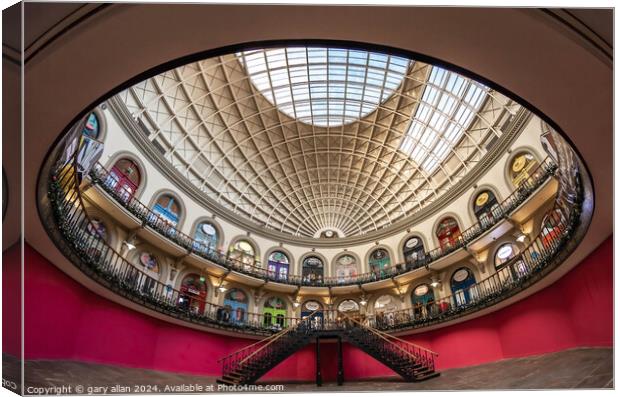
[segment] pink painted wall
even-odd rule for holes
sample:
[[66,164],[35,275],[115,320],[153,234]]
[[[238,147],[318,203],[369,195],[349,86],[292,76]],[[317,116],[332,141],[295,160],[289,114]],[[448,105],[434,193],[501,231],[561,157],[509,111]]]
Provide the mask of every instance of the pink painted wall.
[[[30,359],[71,359],[184,373],[220,375],[217,359],[251,342],[247,339],[228,337],[178,326],[138,313],[100,297],[72,280],[30,247],[26,246],[25,337],[25,358]],[[456,325],[408,337],[413,341],[440,353],[437,363],[439,369],[467,366],[509,358],[556,351],[579,346],[613,346],[613,245],[611,236],[576,268],[556,283],[526,299],[494,313]],[[314,343],[286,360],[268,373],[265,380],[314,380]],[[389,369],[350,345],[345,345],[343,352],[346,379],[381,377],[394,375]],[[323,344],[322,367],[324,379],[334,381],[337,371],[336,344]],[[3,265],[4,282],[9,284],[16,274]],[[4,255],[5,260],[19,260],[19,256],[9,252]],[[4,337],[3,348],[10,353]]]
[[2,285],[2,322],[3,326],[2,341],[3,352],[10,354],[15,357],[21,357],[21,259],[21,252],[19,243],[10,247],[2,252],[2,270],[3,274]]

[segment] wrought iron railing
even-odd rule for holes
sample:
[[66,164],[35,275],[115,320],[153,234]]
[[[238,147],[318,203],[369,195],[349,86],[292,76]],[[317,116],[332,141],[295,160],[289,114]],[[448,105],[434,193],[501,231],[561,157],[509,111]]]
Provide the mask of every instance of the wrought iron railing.
[[90,175],[93,182],[100,186],[120,204],[143,223],[188,251],[226,268],[245,274],[274,282],[303,286],[341,286],[366,283],[387,279],[406,272],[430,265],[435,261],[467,245],[505,218],[520,205],[556,171],[557,167],[550,158],[546,158],[516,190],[504,200],[492,208],[484,221],[479,221],[464,231],[451,243],[426,252],[415,260],[392,265],[376,271],[364,273],[356,276],[338,277],[325,277],[320,281],[309,281],[298,275],[288,275],[284,277],[263,267],[260,261],[253,260],[249,263],[235,258],[202,241],[196,240],[180,231],[170,222],[134,197],[132,192],[118,183],[118,179],[100,164],[96,164]]
[[352,333],[356,339],[385,353],[395,356],[403,358],[421,365],[430,370],[435,370],[435,359],[439,354],[426,348],[382,331],[365,324],[361,321],[344,313],[340,313],[347,318],[346,331]]
[[309,335],[309,328],[308,323],[316,311],[312,315],[302,319],[294,325],[262,340],[244,347],[218,360],[222,367],[222,373],[224,376],[232,373],[251,363],[260,363],[263,365],[272,360],[282,353],[282,351],[301,338]]
[[[201,297],[177,289],[154,278],[142,267],[126,260],[124,256],[112,248],[98,232],[87,212],[82,195],[82,190],[87,183],[83,181],[83,171],[79,163],[83,148],[79,134],[80,129],[76,127],[67,138],[64,153],[73,148],[70,155],[62,155],[50,170],[48,194],[53,215],[53,235],[60,234],[61,243],[68,248],[64,251],[80,269],[102,284],[123,296],[152,309],[180,319],[211,327],[225,327],[247,332],[270,334],[279,332],[282,328],[295,327],[303,320],[296,317],[285,317],[274,325],[271,316],[243,311],[232,311],[230,307],[214,304]],[[419,327],[453,319],[488,306],[515,294],[540,278],[543,273],[551,270],[559,263],[557,259],[566,253],[565,249],[579,223],[583,196],[578,174],[577,181],[570,181],[578,187],[557,197],[555,206],[548,220],[552,227],[546,227],[517,255],[489,277],[467,288],[449,296],[404,310],[383,314],[362,315],[360,320],[367,325],[381,330],[398,330],[410,327]],[[319,322],[313,321],[309,326],[340,327],[338,314],[333,311],[324,311]],[[570,188],[562,185],[563,191]]]

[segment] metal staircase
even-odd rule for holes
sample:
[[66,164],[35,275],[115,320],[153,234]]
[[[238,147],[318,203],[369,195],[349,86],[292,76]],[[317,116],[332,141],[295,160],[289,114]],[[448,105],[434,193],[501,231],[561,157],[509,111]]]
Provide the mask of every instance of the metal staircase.
[[222,364],[222,377],[216,381],[221,384],[234,385],[252,384],[274,367],[319,336],[326,332],[332,335],[336,334],[385,365],[401,376],[405,381],[414,382],[425,380],[440,375],[435,370],[434,359],[438,354],[429,350],[394,336],[367,326],[343,313],[339,313],[339,320],[337,324],[324,322],[318,327],[310,322],[312,315],[308,317],[296,325],[237,351],[219,360]]
[[312,333],[308,326],[308,319],[304,319],[297,324],[280,332],[235,352],[219,360],[222,364],[222,377],[216,380],[217,383],[231,385],[240,385],[253,383],[285,359],[306,345],[311,341]]
[[388,367],[405,379],[406,381],[415,382],[424,380],[441,375],[435,371],[435,367],[434,358],[439,354],[397,337],[370,327],[363,324],[358,320],[348,317],[342,333],[345,340],[363,351]]

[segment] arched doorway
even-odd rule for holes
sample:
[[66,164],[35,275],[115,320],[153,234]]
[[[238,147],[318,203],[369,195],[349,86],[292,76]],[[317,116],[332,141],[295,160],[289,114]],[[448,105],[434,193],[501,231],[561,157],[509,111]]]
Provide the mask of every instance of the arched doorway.
[[206,278],[195,274],[189,274],[182,279],[180,290],[180,295],[179,302],[180,306],[192,312],[202,314],[204,312],[207,294]]
[[274,327],[280,329],[286,327],[286,323],[287,307],[285,302],[281,298],[273,296],[267,299],[264,304],[263,309],[263,326],[270,327]]
[[413,269],[419,267],[425,263],[426,256],[424,244],[421,238],[416,236],[411,236],[413,237],[408,238],[403,245],[403,256],[407,265],[408,269]]
[[315,300],[310,300],[305,302],[302,306],[301,311],[301,318],[303,319],[309,316],[313,318],[309,320],[311,325],[316,328],[318,328],[323,324],[324,314],[324,310],[323,305],[319,302]]
[[532,175],[538,166],[539,164],[534,155],[526,151],[520,152],[512,158],[508,171],[510,180],[514,187],[518,187]]
[[344,283],[351,282],[355,281],[359,271],[357,261],[355,257],[351,255],[347,254],[343,254],[337,258],[335,268],[337,280],[338,283]]
[[414,318],[418,319],[421,318],[426,318],[434,313],[433,309],[435,302],[435,296],[433,288],[429,284],[424,283],[417,286],[412,292],[411,296]]
[[376,326],[381,328],[392,327],[394,326],[396,318],[395,319],[396,313],[400,308],[400,303],[398,299],[392,295],[387,294],[379,297],[375,300],[374,306],[375,318]]
[[271,279],[278,280],[286,281],[288,279],[289,269],[289,258],[284,252],[280,251],[274,251],[269,255],[268,260],[268,275]]
[[181,208],[176,198],[169,194],[161,194],[156,201],[154,205],[152,211],[156,214],[168,224],[173,227],[177,226],[181,216]]
[[461,233],[460,228],[457,221],[452,217],[446,217],[439,222],[436,229],[436,235],[439,242],[440,246],[443,250],[449,250],[455,247],[460,243],[461,237]]
[[221,318],[222,321],[236,323],[242,323],[246,321],[246,315],[248,311],[248,304],[249,300],[247,294],[242,290],[237,288],[233,288],[225,295],[223,313],[218,313],[218,318]]
[[477,194],[474,200],[473,205],[473,210],[476,217],[480,223],[484,227],[490,225],[499,214],[498,210],[499,206],[497,199],[495,195],[492,191],[487,189],[482,191]]
[[311,255],[303,259],[302,266],[302,283],[308,285],[315,285],[323,283],[324,267],[323,261],[317,256]]
[[252,243],[247,240],[239,240],[232,245],[231,246],[229,252],[229,260],[233,261],[236,266],[242,266],[246,271],[250,271],[256,264],[256,251]]
[[116,191],[123,201],[128,201],[134,196],[140,185],[141,181],[141,174],[139,168],[136,163],[129,159],[125,158],[121,158],[114,164],[107,177],[105,183],[106,185]]
[[[357,320],[361,320],[360,306],[357,302],[351,299],[346,299],[339,303],[337,307],[339,321],[348,321],[347,317],[353,319]],[[341,317],[340,313],[344,313],[346,316]]]
[[389,253],[386,249],[382,248],[376,248],[369,256],[369,267],[370,271],[375,279],[380,279],[386,276],[386,272],[390,269],[391,263],[391,259]]
[[456,306],[466,304],[473,300],[476,296],[474,289],[472,288],[476,283],[475,277],[472,271],[466,267],[462,267],[454,272],[451,279],[451,288]]
[[194,234],[194,241],[193,248],[201,252],[207,253],[216,251],[218,244],[218,234],[217,230],[213,224],[209,222],[202,222],[197,225],[196,226]]

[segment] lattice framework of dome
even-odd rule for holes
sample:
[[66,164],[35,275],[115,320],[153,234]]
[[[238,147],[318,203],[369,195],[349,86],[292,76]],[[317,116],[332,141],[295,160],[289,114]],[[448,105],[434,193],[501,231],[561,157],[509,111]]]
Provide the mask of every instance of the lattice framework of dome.
[[[346,237],[383,229],[429,205],[463,178],[503,136],[500,124],[519,110],[520,106],[502,95],[470,80],[419,61],[399,59],[390,70],[390,57],[359,51],[340,50],[338,60],[327,57],[325,62],[314,62],[306,55],[308,73],[300,79],[283,79],[283,71],[292,67],[281,62],[275,67],[281,82],[275,87],[256,80],[257,70],[249,70],[244,53],[264,58],[263,76],[270,76],[269,49],[210,58],[182,66],[146,80],[120,93],[119,98],[148,133],[148,139],[176,169],[207,196],[222,206],[255,223],[293,236],[318,237],[324,229],[339,230]],[[366,64],[355,67],[371,68],[369,59],[384,60],[384,79],[391,78],[391,84],[367,101],[359,100],[359,90],[368,80],[349,81],[347,70],[353,53],[361,59],[366,53]],[[326,93],[313,106],[307,96],[296,98],[295,89],[310,93],[315,82]],[[340,114],[326,112],[314,122],[312,115],[316,109],[340,109]],[[324,80],[312,80],[310,65],[323,70]],[[332,62],[338,64],[339,72],[329,75]],[[280,102],[275,90],[291,89],[288,95],[279,94]],[[311,50],[296,47],[295,56]],[[349,84],[357,89],[350,96],[347,90]],[[401,77],[398,65],[406,65]],[[332,107],[331,100],[339,101],[338,107]],[[338,87],[329,95],[331,84]],[[288,51],[280,49],[285,59]]]

